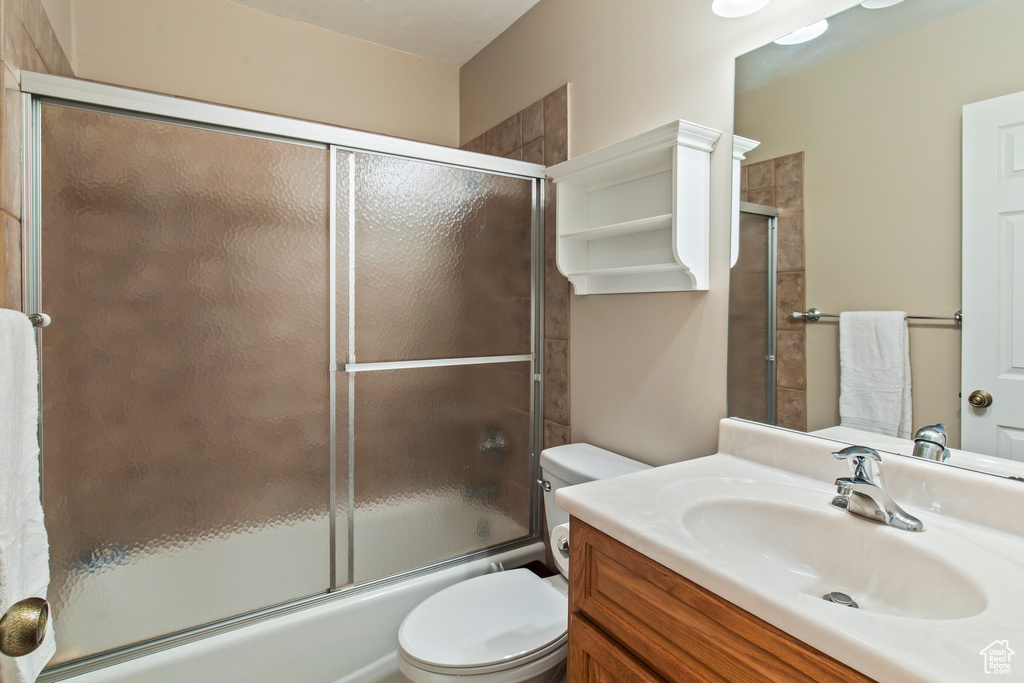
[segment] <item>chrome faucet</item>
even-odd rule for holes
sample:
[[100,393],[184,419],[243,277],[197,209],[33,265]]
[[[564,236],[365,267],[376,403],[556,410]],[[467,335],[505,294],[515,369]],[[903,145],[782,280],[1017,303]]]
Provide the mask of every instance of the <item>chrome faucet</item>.
[[[880,470],[881,456],[873,449],[861,446],[850,446],[832,454],[836,458],[842,460],[848,459],[852,461],[854,472],[853,477],[841,477],[835,481],[839,495],[832,499],[831,504],[852,514],[874,521],[908,531],[923,531],[924,527],[922,522],[902,509],[882,488]],[[872,474],[870,462],[875,462],[876,474]]]
[[948,435],[943,423],[928,425],[921,428],[915,433],[913,455],[917,457],[939,462],[946,462],[950,456],[950,452],[946,446]]

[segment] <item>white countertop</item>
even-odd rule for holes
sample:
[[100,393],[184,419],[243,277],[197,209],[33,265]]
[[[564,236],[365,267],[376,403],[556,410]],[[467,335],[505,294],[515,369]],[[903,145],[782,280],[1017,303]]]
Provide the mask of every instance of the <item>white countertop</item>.
[[[990,680],[981,651],[995,640],[1006,640],[1021,653],[1008,680],[1024,679],[1024,527],[1024,484],[897,456],[883,457],[883,475],[894,500],[926,524],[923,532],[915,533],[873,523],[830,506],[836,476],[848,476],[848,464],[832,459],[833,444],[822,439],[737,420],[723,420],[719,454],[556,491],[556,501],[564,510],[643,554],[840,661],[880,681],[957,682]],[[931,618],[919,618],[917,612],[854,610],[825,602],[818,597],[791,590],[737,561],[727,548],[715,548],[680,521],[687,513],[723,491],[737,499],[762,497],[801,509],[838,531],[817,541],[844,559],[844,568],[862,561],[870,582],[892,582],[885,587],[931,612]],[[871,548],[908,548],[934,559],[935,570],[950,571],[962,578],[963,595],[943,595],[941,583],[933,585],[889,557],[869,557]],[[802,532],[799,528],[779,527],[796,519],[779,514],[757,520],[781,542]],[[979,608],[965,617],[956,612],[972,594]],[[946,612],[963,618],[933,618]],[[859,549],[843,547],[844,539]]]

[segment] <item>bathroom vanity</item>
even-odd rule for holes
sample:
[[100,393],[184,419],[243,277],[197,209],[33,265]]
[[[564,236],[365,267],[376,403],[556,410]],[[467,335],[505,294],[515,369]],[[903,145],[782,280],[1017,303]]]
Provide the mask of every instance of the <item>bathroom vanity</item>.
[[[851,464],[830,455],[847,444],[734,419],[721,421],[719,454],[557,491],[556,502],[571,514],[569,682],[620,680],[659,681],[892,681],[928,683],[987,680],[985,651],[995,643],[1024,644],[1024,594],[1018,578],[1024,573],[1024,521],[1012,513],[1024,494],[1024,483],[883,453],[885,491],[925,526],[918,532],[876,523],[835,506],[836,480],[850,476]],[[835,591],[851,597],[856,607],[821,599]]]
[[574,683],[620,680],[659,681],[844,681],[856,683],[872,680],[619,542],[578,519],[573,519],[570,593],[569,680]]

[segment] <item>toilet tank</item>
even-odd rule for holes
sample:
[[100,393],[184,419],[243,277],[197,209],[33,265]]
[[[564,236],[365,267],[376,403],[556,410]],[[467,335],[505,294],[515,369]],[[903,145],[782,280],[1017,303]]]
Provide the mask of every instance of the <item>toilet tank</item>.
[[548,534],[557,525],[566,523],[570,520],[568,514],[554,503],[554,492],[559,488],[617,476],[648,469],[648,465],[586,443],[575,443],[542,450],[540,461],[543,481],[550,483],[550,490],[543,493]]

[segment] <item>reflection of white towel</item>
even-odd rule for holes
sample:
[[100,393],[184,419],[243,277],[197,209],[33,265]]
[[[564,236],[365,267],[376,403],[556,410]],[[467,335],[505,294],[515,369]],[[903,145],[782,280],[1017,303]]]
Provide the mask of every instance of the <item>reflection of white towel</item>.
[[[37,435],[38,404],[36,351],[32,327],[26,316],[19,312],[0,308],[0,614],[16,602],[29,597],[45,597],[49,581],[48,545],[40,499],[39,449]],[[0,655],[0,680],[4,683],[28,683],[33,681],[56,651],[52,622],[42,645],[33,653],[16,659]]]
[[865,311],[861,312],[843,312],[840,316],[840,426],[910,439],[912,420],[911,376],[908,326],[905,312],[891,311],[880,312]]

